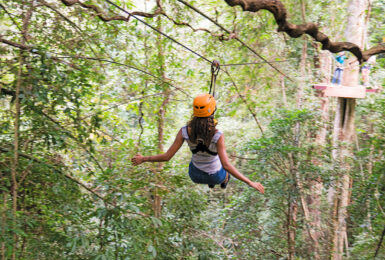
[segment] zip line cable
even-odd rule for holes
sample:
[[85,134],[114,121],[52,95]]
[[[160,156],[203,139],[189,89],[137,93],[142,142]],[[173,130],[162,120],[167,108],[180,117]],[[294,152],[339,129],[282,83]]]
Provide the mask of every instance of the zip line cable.
[[[266,63],[267,63],[274,69],[282,75],[291,81],[294,82],[292,79],[282,72],[276,67],[268,61],[262,56],[260,54],[250,47],[240,39],[236,36],[232,37],[235,39],[252,52]],[[228,33],[230,35],[232,34],[231,31],[225,28],[217,22],[199,10],[193,6],[183,0],[176,0],[179,2],[194,10],[196,12],[204,17],[216,25],[224,31]]]
[[[164,33],[153,26],[149,24],[143,20],[132,14],[128,11],[114,3],[109,0],[103,0],[112,5],[130,16],[131,16],[145,25],[149,27],[170,40],[181,46],[192,53],[211,64],[212,62],[207,58],[195,51],[176,40],[170,36]],[[268,61],[257,52],[250,47],[237,37],[233,37],[240,43],[247,48],[261,59],[263,60],[263,62],[257,63],[252,63],[230,64],[225,64],[220,66],[235,66],[246,65],[266,63],[270,65],[274,69],[285,77],[294,82],[293,80],[273,65],[271,61]],[[209,20],[227,33],[231,34],[231,32],[203,13],[194,7],[182,0],[176,0],[184,4],[198,13],[204,17]],[[274,61],[277,62],[279,61]]]
[[271,63],[275,63],[288,62],[292,59],[297,59],[295,58],[291,58],[290,60],[290,58],[285,60],[271,61],[254,62],[239,63],[229,64],[222,64],[221,66],[225,67],[226,66],[236,66],[253,65],[260,64]]
[[139,97],[137,97],[133,99],[124,100],[124,101],[118,103],[101,110],[96,112],[97,113],[92,113],[84,116],[78,120],[84,120],[88,118],[96,115],[99,113],[105,112],[114,108],[116,108],[122,105],[124,105],[135,102],[139,101],[148,97],[152,97],[162,95],[162,93],[154,93],[156,94],[151,94]]
[[[153,26],[147,23],[143,20],[132,14],[123,8],[114,3],[109,0],[103,0],[106,2],[114,6],[123,12],[134,18],[149,27],[165,37],[176,43],[194,54],[201,58],[210,63],[212,63],[213,62],[195,51],[181,43],[176,40],[170,36],[164,33]],[[252,52],[266,63],[268,64],[274,69],[282,75],[291,81],[294,82],[291,78],[281,71],[270,62],[266,60],[266,59],[253,49],[236,36],[233,38],[235,39]],[[213,23],[226,32],[230,34],[231,34],[231,32],[215,21],[196,8],[186,2],[182,0],[177,0],[201,15]]]
[[[170,83],[163,80],[163,79],[143,70],[130,65],[125,64],[111,60],[100,58],[89,57],[81,56],[73,56],[67,55],[69,56],[58,56],[58,58],[64,58],[81,59],[92,60],[110,63],[110,64],[114,64],[130,68],[138,71],[155,78],[172,87],[180,91],[187,96],[191,98],[192,97],[181,88],[177,87]],[[137,98],[123,101],[113,105],[96,113],[94,113],[87,115],[82,118],[79,120],[83,120],[92,116],[95,116],[97,113],[107,111],[109,110],[117,107],[123,105],[139,100],[149,97],[161,95],[161,93],[154,93],[156,94],[151,94],[147,95]]]
[[231,34],[231,32],[218,23],[208,16],[206,15],[202,12],[193,6],[186,2],[182,0],[176,0],[179,2],[185,5],[191,9],[192,9],[196,12],[204,17],[219,27],[219,28],[228,33]]
[[114,6],[123,12],[134,18],[142,23],[147,26],[154,30],[165,37],[179,45],[196,55],[201,58],[210,63],[213,63],[210,60],[198,53],[190,48],[179,42],[170,36],[164,33],[153,26],[147,23],[143,20],[132,14],[123,8],[117,5],[109,0],[103,0],[106,2]]
[[130,65],[125,64],[111,60],[100,58],[89,57],[83,56],[72,56],[69,55],[65,56],[58,56],[58,58],[62,58],[81,59],[92,60],[110,63],[113,64],[115,64],[133,69],[143,73],[147,75],[155,78],[172,87],[180,91],[186,95],[186,96],[191,97],[188,93],[187,93],[181,88],[177,87],[170,83],[146,71],[135,67]]

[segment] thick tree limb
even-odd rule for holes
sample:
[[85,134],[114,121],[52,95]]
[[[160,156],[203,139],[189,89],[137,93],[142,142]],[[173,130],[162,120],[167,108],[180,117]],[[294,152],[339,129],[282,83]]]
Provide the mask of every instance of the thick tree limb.
[[200,31],[206,32],[222,41],[231,39],[231,34],[229,37],[225,37],[225,35],[221,33],[215,33],[206,28],[195,28],[187,22],[179,22],[172,18],[166,13],[161,5],[160,0],[156,0],[157,9],[152,13],[148,13],[139,11],[135,11],[131,12],[127,17],[115,15],[116,16],[109,16],[99,7],[95,5],[85,4],[77,0],[60,0],[67,6],[71,6],[77,4],[86,9],[90,9],[94,11],[101,20],[107,22],[115,20],[129,21],[130,16],[140,16],[148,18],[153,18],[159,15],[162,15],[168,19],[173,23],[178,26],[186,26],[195,32]]
[[385,53],[385,43],[382,43],[369,49],[363,52],[363,57],[366,62],[371,56],[376,55],[381,53]]
[[[117,15],[113,16],[109,16],[99,7],[95,5],[87,4],[83,3],[79,0],[61,0],[61,2],[67,6],[71,6],[77,4],[84,8],[93,10],[101,20],[107,22],[115,20],[120,20],[127,21],[130,19],[130,15],[126,17],[124,16]],[[162,8],[160,7],[159,0],[157,0],[157,4],[158,8],[153,12],[155,13],[148,13],[139,11],[135,12],[131,12],[131,15],[135,15],[144,17],[148,18],[152,18],[157,16],[162,13]]]
[[297,38],[305,34],[307,34],[322,44],[322,49],[335,53],[342,51],[348,51],[355,55],[360,63],[367,61],[371,56],[382,53],[385,53],[385,44],[381,44],[366,51],[362,51],[359,46],[350,42],[332,42],[327,35],[319,31],[318,25],[311,23],[306,23],[298,25],[287,22],[287,12],[281,1],[277,0],[224,0],[227,4],[233,7],[238,5],[242,7],[243,11],[257,12],[260,10],[266,10],[272,13],[277,23],[279,32],[286,32],[291,38]]
[[[358,45],[350,42],[332,42],[327,35],[319,31],[318,25],[311,23],[306,23],[298,25],[287,22],[287,11],[283,4],[278,0],[224,0],[228,5],[233,6],[240,5],[244,11],[257,12],[262,9],[272,13],[278,25],[278,32],[286,32],[291,38],[297,38],[305,34],[307,34],[322,44],[322,49],[335,53],[342,51],[348,51],[355,55],[360,63],[367,61],[370,57],[381,53],[385,53],[385,44],[381,44],[363,52]],[[101,20],[107,22],[117,20],[128,21],[131,15],[135,15],[150,18],[160,15],[164,16],[177,25],[186,25],[194,31],[204,31],[209,33],[213,36],[223,40],[231,39],[233,36],[226,38],[221,34],[216,34],[204,28],[194,28],[186,22],[178,22],[168,16],[164,11],[160,3],[160,0],[157,0],[157,8],[153,13],[139,12],[141,11],[133,12],[128,17],[117,15],[113,16],[109,16],[99,7],[95,5],[87,4],[80,2],[80,0],[60,0],[67,6],[71,6],[77,4],[84,8],[93,10]]]
[[[236,35],[234,26],[233,32],[225,28],[217,22],[217,19],[215,20],[211,18],[193,6],[183,0],[177,0],[177,1],[182,3],[210,21],[220,28],[224,31],[228,33],[229,35],[227,38],[227,40],[231,39],[235,39],[236,40],[254,54],[268,64],[274,69],[285,77],[291,81],[293,81],[291,78],[286,75],[281,71],[274,65],[269,62],[261,55],[254,49],[252,48],[244,42]],[[220,40],[224,40],[223,36],[222,38],[223,39],[219,38]]]

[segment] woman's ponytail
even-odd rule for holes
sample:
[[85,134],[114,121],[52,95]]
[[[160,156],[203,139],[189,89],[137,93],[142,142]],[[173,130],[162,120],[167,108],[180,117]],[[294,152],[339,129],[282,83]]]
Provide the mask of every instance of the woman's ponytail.
[[190,140],[194,143],[197,143],[198,138],[199,139],[203,140],[203,142],[207,147],[209,146],[214,135],[216,130],[216,121],[213,116],[208,116],[210,117],[193,117],[193,118],[188,124],[191,130]]

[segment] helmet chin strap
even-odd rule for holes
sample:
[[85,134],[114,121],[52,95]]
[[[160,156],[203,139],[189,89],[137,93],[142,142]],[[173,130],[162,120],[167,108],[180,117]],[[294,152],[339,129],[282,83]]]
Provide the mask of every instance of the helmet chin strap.
[[219,61],[215,60],[214,60],[211,65],[211,80],[209,94],[212,94],[210,95],[215,96],[215,91],[216,79],[220,69],[220,65]]

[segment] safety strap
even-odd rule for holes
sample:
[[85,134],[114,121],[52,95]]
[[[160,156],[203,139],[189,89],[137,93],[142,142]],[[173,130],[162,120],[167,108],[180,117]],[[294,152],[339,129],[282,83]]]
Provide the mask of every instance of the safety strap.
[[220,69],[220,65],[219,61],[214,60],[211,65],[211,80],[209,94],[212,94],[210,95],[215,96],[215,91],[216,79]]
[[192,150],[192,153],[195,154],[198,152],[205,152],[209,154],[214,156],[218,154],[217,152],[213,152],[209,150],[207,146],[201,142],[199,142],[194,150]]
[[[217,152],[214,152],[208,149],[208,148],[200,139],[196,147],[192,152],[194,154],[200,151],[203,152],[207,152],[209,154],[214,156],[218,154]],[[221,131],[217,131],[213,137],[211,141],[211,143],[217,143],[219,139],[222,134],[222,132]]]
[[[204,144],[202,140],[198,140],[198,143],[195,149],[191,151],[194,155],[195,154],[200,151],[202,152],[206,152],[211,155],[217,155],[217,152],[214,152],[208,149],[208,147]],[[217,131],[214,135],[211,141],[211,143],[217,143],[219,139],[222,134],[222,131]],[[189,138],[187,130],[187,126],[183,126],[185,127],[182,127],[182,136],[185,140],[189,140]]]

